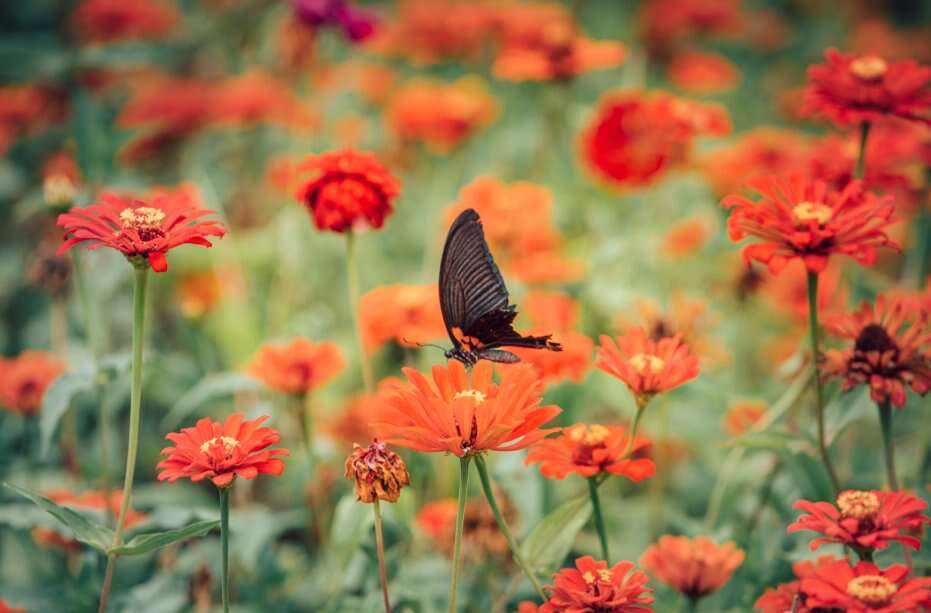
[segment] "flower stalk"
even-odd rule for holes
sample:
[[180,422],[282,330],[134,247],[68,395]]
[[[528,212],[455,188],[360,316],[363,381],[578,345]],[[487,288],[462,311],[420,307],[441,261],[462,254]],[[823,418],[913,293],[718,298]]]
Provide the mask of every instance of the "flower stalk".
[[599,484],[594,477],[589,477],[587,480],[589,490],[589,494],[593,510],[593,517],[596,530],[598,534],[602,552],[602,559],[610,563],[611,558],[609,552],[606,530],[602,513],[598,491]]
[[373,502],[374,521],[374,525],[376,541],[376,550],[384,604],[386,613],[391,613],[391,608],[388,587],[385,559],[385,551],[382,522],[379,499],[375,498]]
[[870,121],[863,121],[860,125],[860,135],[858,155],[855,171],[854,179],[865,179],[866,155],[866,147],[871,125]]
[[221,594],[223,609],[224,613],[229,613],[230,591],[229,554],[229,495],[230,487],[219,487],[220,527],[222,570]]
[[461,545],[466,502],[468,495],[469,467],[471,456],[465,456],[460,459],[460,472],[457,511],[455,528],[452,575],[449,599],[449,613],[456,613],[456,603],[458,584],[458,576],[460,571]]
[[894,446],[894,439],[892,429],[892,408],[889,400],[878,404],[878,408],[884,448],[884,454],[887,486],[894,491],[899,491],[899,484],[896,474],[894,458],[895,453]]
[[374,381],[370,361],[364,346],[359,311],[359,287],[355,235],[351,230],[346,232],[346,250],[347,284],[350,308],[355,330],[360,366],[363,382],[366,392],[371,394],[374,389]]

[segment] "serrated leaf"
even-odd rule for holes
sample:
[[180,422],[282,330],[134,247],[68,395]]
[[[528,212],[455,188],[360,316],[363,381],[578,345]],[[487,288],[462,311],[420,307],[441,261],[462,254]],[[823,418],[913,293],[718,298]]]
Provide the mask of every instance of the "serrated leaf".
[[95,523],[79,513],[69,508],[59,505],[46,497],[26,489],[7,483],[3,483],[7,488],[28,499],[67,526],[73,533],[75,539],[81,542],[92,546],[106,552],[113,540],[113,531],[106,527]]
[[209,375],[201,380],[184,394],[162,421],[163,426],[169,426],[183,419],[201,407],[208,401],[240,392],[259,389],[260,385],[258,381],[244,373],[238,372],[226,372]]
[[219,527],[220,523],[217,519],[198,522],[178,529],[160,532],[138,534],[122,545],[109,551],[119,556],[141,555],[185,539],[202,536]]
[[562,504],[541,520],[531,531],[520,546],[523,556],[534,570],[539,571],[549,570],[558,567],[569,553],[578,533],[587,523],[592,511],[588,496],[580,496]]
[[42,457],[47,456],[53,436],[62,418],[71,406],[75,396],[82,392],[89,391],[93,388],[93,375],[88,372],[66,372],[54,380],[44,395],[39,420],[40,442],[40,453]]

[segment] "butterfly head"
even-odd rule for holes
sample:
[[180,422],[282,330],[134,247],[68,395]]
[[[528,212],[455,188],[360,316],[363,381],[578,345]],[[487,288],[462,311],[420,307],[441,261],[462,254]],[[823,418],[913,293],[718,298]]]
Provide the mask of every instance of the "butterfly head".
[[470,367],[474,365],[478,360],[478,358],[474,352],[464,349],[461,347],[454,347],[454,348],[447,350],[444,354],[447,359],[455,359]]

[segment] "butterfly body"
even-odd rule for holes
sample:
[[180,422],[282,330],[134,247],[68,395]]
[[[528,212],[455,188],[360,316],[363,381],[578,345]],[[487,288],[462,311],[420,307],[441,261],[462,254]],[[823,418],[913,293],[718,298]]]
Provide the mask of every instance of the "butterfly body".
[[519,362],[519,357],[503,347],[519,347],[560,351],[562,346],[550,340],[551,336],[525,336],[513,330],[513,322],[517,315],[516,307],[510,303],[507,288],[487,245],[479,216],[473,209],[467,209],[458,216],[450,228],[444,247],[440,270],[440,303],[445,326],[454,347],[444,353],[448,359],[456,359],[470,366],[482,359],[506,363]]

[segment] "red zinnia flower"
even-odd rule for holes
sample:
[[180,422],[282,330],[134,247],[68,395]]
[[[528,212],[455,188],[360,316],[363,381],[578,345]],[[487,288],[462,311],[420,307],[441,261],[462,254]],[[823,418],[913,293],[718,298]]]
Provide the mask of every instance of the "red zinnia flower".
[[648,337],[644,329],[640,327],[632,327],[625,336],[619,336],[614,339],[604,335],[600,337],[601,345],[597,350],[597,367],[625,383],[637,400],[639,406],[644,406],[655,394],[673,389],[697,377],[699,373],[698,358],[689,354],[688,347],[682,344],[680,335],[654,340]]
[[797,175],[788,180],[772,177],[760,178],[747,183],[763,197],[755,202],[739,195],[726,196],[721,204],[734,209],[728,221],[730,239],[737,241],[747,236],[758,237],[762,242],[745,247],[742,254],[746,263],[756,260],[769,266],[771,272],[778,273],[794,258],[802,259],[809,271],[817,273],[824,270],[832,253],[848,255],[867,267],[875,262],[878,248],[887,246],[898,250],[898,244],[887,236],[886,230],[891,223],[894,207],[889,197],[878,197],[863,190],[861,181],[854,181],[841,191],[829,191],[825,183],[820,181],[808,182]]
[[896,563],[883,571],[872,563],[859,562],[853,568],[845,561],[839,561],[819,569],[811,576],[801,580],[801,589],[806,595],[806,605],[813,610],[838,610],[847,613],[899,613],[905,611],[915,612],[925,610],[931,598],[931,578],[924,577],[908,579],[908,567]]
[[400,182],[370,153],[349,149],[308,157],[298,166],[297,171],[312,173],[312,177],[298,190],[296,197],[308,208],[318,229],[339,232],[346,232],[366,223],[374,228],[381,228],[387,215],[392,212],[392,201],[400,194]]
[[160,453],[167,457],[158,464],[158,480],[173,483],[179,478],[189,478],[195,483],[209,477],[217,487],[229,487],[236,476],[251,480],[260,474],[280,475],[285,467],[283,461],[273,456],[289,456],[288,449],[266,449],[280,440],[279,431],[260,425],[269,417],[263,416],[253,420],[243,420],[243,415],[237,412],[230,415],[222,424],[207,418],[200,419],[194,428],[184,428],[179,432],[165,435],[176,446],[164,448]]
[[72,15],[72,26],[82,40],[94,43],[108,43],[136,39],[158,39],[168,36],[180,18],[176,8],[163,2],[148,0],[134,0],[130,3],[123,0],[83,0]]
[[107,247],[120,251],[133,262],[146,259],[155,272],[167,271],[167,251],[187,243],[208,247],[212,246],[208,236],[223,237],[227,231],[218,220],[201,220],[214,212],[199,208],[193,199],[175,195],[156,196],[150,202],[105,193],[99,202],[84,208],[74,208],[58,217],[58,225],[65,229],[65,241],[58,249],[59,254],[78,244],[88,242],[88,249]]
[[45,392],[49,386],[65,369],[65,365],[51,354],[43,351],[25,351],[15,358],[0,358],[0,404],[11,411],[25,416],[36,415],[41,408]]
[[832,49],[826,52],[826,63],[812,66],[808,69],[808,81],[802,113],[826,117],[842,128],[864,122],[874,122],[890,115],[931,124],[931,67],[921,66],[913,60],[890,62],[879,56],[871,54],[844,54]]
[[651,613],[652,609],[648,605],[653,603],[652,589],[646,586],[648,579],[645,573],[634,569],[634,564],[627,561],[620,562],[609,569],[606,561],[597,561],[589,555],[575,559],[575,568],[564,568],[554,575],[554,584],[545,588],[551,591],[550,599],[539,608],[539,613],[560,613],[596,611],[604,611],[614,613]]
[[917,305],[909,309],[905,302],[879,295],[874,306],[865,301],[857,312],[837,315],[826,320],[825,328],[835,336],[853,341],[853,346],[840,350],[826,351],[824,372],[829,376],[843,379],[843,389],[848,390],[860,384],[869,385],[871,398],[878,403],[889,403],[898,407],[904,406],[906,399],[906,387],[910,386],[916,394],[925,395],[931,388],[931,330],[928,326],[930,311]]
[[768,589],[757,600],[754,604],[754,608],[762,613],[788,613],[795,604],[797,613],[814,613],[814,610],[806,606],[806,595],[801,590],[801,579],[811,576],[820,569],[837,562],[838,558],[832,555],[824,555],[813,561],[803,560],[793,564],[792,568],[797,579]]
[[706,537],[699,537],[692,539],[682,536],[667,536],[661,536],[657,543],[648,547],[640,561],[641,566],[661,580],[691,599],[697,599],[722,587],[744,560],[744,551],[736,547],[733,542],[718,544]]
[[813,531],[824,535],[813,540],[810,546],[813,551],[825,543],[840,543],[858,550],[885,549],[893,540],[918,550],[921,542],[909,533],[931,521],[923,512],[929,506],[924,501],[903,491],[870,491],[848,490],[838,494],[836,504],[798,500],[793,507],[807,512],[788,527],[788,532]]
[[450,361],[448,367],[433,366],[433,384],[420,373],[410,368],[403,369],[409,383],[399,388],[390,400],[376,426],[387,442],[423,452],[448,452],[460,457],[489,450],[512,451],[526,448],[559,428],[543,429],[539,428],[560,413],[561,409],[554,405],[540,406],[542,383],[530,365],[519,365],[506,369],[500,385],[492,383],[492,363],[484,360],[477,363],[469,375],[459,361]]
[[620,426],[589,425],[578,423],[563,430],[558,437],[542,440],[530,449],[525,460],[525,464],[540,463],[540,473],[547,477],[562,479],[572,472],[587,478],[603,473],[625,476],[636,483],[655,474],[655,463],[650,459],[642,456],[651,444],[650,440],[639,436],[635,438],[629,455],[624,456],[628,435],[626,429]]
[[306,338],[299,337],[283,345],[264,344],[249,367],[249,373],[261,381],[270,388],[285,394],[303,395],[326,383],[342,371],[345,365],[344,359],[337,345],[331,342],[315,343]]

